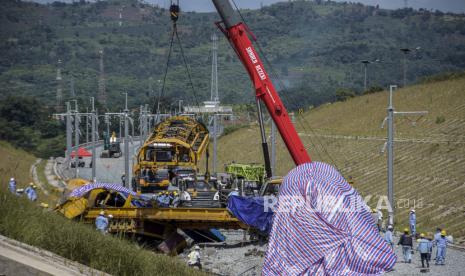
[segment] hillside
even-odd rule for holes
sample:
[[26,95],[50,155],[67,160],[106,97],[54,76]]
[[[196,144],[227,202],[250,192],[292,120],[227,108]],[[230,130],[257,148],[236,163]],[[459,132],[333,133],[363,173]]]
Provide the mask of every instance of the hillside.
[[[395,151],[395,196],[398,201],[397,215],[401,225],[407,225],[408,210],[413,207],[415,201],[419,225],[419,229],[432,231],[434,227],[442,225],[456,236],[465,236],[465,222],[463,201],[465,194],[465,136],[463,130],[465,126],[465,77],[456,79],[414,86],[395,91],[394,102],[397,111],[428,110],[429,114],[419,119],[397,117],[395,125],[396,134]],[[352,177],[355,187],[364,195],[375,195],[369,203],[374,207],[380,195],[386,195],[386,155],[380,152],[386,137],[386,129],[379,128],[385,116],[388,98],[387,91],[358,97],[342,102],[324,105],[303,114],[304,121],[301,117],[297,117],[296,127],[313,159],[330,163],[337,166],[346,178]],[[221,138],[219,144],[219,164],[231,162],[262,162],[259,131],[257,125],[239,130]],[[279,138],[277,169],[278,175],[285,175],[294,165],[281,140]]]
[[[293,1],[280,3],[257,10],[241,12],[260,42],[275,70],[290,89],[289,93],[300,99],[287,105],[295,109],[334,100],[336,88],[344,87],[361,92],[363,85],[363,71],[360,60],[380,61],[369,65],[368,85],[384,87],[390,83],[401,83],[402,77],[400,47],[421,48],[408,56],[408,82],[412,83],[422,77],[440,72],[465,69],[465,16],[409,9],[390,11],[358,4],[314,1]],[[77,0],[72,4],[55,3],[47,5],[10,0],[3,1],[0,13],[0,96],[17,95],[33,96],[47,104],[54,104],[56,89],[56,66],[58,58],[63,61],[63,88],[65,100],[70,99],[72,86],[78,98],[88,103],[88,96],[95,95],[98,86],[99,50],[104,49],[106,87],[110,106],[117,104],[122,107],[122,92],[129,92],[131,105],[153,103],[153,98],[160,90],[168,49],[171,24],[166,10],[144,4],[135,0],[111,0],[92,3]],[[178,25],[200,102],[208,97],[210,81],[210,35],[215,29],[213,22],[219,19],[215,13],[190,13],[182,13]],[[224,38],[220,35],[219,68],[221,101],[228,103],[252,102],[248,77]],[[182,63],[179,48],[176,44],[167,81],[166,99],[163,107],[169,109],[176,99],[183,99],[185,103],[195,103]],[[120,9],[122,13],[121,27],[119,17]]]
[[[11,176],[15,176],[18,181],[18,188],[23,188],[30,182],[29,169],[35,158],[31,155],[21,150],[16,149],[1,140],[0,143],[0,234],[32,246],[47,250],[66,258],[113,275],[205,275],[202,273],[189,268],[179,260],[165,255],[157,254],[129,240],[109,235],[104,236],[91,226],[72,221],[50,210],[39,207],[37,203],[30,202],[26,198],[13,196],[8,191],[8,181]],[[39,202],[44,199],[40,193]]]

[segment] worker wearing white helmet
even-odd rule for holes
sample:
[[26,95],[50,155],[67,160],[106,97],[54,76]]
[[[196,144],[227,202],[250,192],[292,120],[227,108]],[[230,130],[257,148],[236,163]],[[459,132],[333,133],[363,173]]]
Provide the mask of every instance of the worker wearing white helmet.
[[415,209],[411,209],[410,212],[409,218],[409,222],[411,234],[413,236],[415,236],[416,232],[416,218]]
[[196,246],[195,244],[194,249],[188,256],[189,260],[188,261],[188,265],[191,267],[197,266],[199,269],[202,269],[202,267],[200,259],[200,248],[197,244]]
[[96,229],[104,234],[106,233],[108,228],[109,222],[108,218],[106,217],[105,216],[105,212],[103,211],[101,211],[97,217],[95,221]]
[[14,177],[12,177],[11,179],[10,177],[9,186],[9,190],[11,193],[16,194],[16,181]]

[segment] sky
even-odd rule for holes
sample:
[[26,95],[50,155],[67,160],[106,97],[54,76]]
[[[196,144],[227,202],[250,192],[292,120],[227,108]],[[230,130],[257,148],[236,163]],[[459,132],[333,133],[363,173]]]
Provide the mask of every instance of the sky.
[[[407,6],[417,9],[422,8],[438,10],[457,13],[465,13],[465,0],[407,0]],[[199,11],[197,12],[213,11],[214,8],[210,0],[179,0],[182,10],[187,11]],[[381,8],[392,9],[401,8],[405,6],[405,0],[354,0],[346,2],[359,2],[365,4],[374,6],[378,4]],[[236,4],[241,8],[248,8],[255,9],[260,7],[260,5],[267,5],[278,2],[282,2],[284,0],[235,0]],[[170,3],[170,0],[144,0],[147,2],[157,4],[163,7],[168,7]],[[46,3],[56,1],[54,0],[33,0],[31,1]],[[72,2],[72,0],[62,0],[62,2]],[[341,0],[335,0],[339,2],[344,2]]]

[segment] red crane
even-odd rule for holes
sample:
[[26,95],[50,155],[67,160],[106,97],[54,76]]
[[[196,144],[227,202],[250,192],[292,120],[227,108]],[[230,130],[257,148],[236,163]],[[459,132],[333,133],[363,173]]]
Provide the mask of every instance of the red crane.
[[223,25],[217,24],[227,38],[245,67],[253,83],[256,93],[256,97],[263,102],[276,125],[284,142],[296,165],[311,162],[311,159],[307,152],[290,119],[287,111],[280,98],[255,49],[249,36],[254,36],[248,29],[245,23],[238,19],[233,9],[229,0],[212,0],[222,20]]

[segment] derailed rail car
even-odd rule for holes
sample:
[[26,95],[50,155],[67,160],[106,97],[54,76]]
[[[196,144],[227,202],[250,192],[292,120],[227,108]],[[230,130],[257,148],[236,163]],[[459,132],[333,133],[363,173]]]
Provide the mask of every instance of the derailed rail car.
[[207,127],[202,123],[188,116],[174,116],[156,125],[152,133],[138,152],[136,163],[133,168],[133,173],[134,177],[132,181],[133,189],[144,193],[159,190],[167,189],[171,181],[175,176],[176,171],[182,169],[197,173],[202,155],[206,153],[206,161],[208,165],[208,155],[209,133]]

